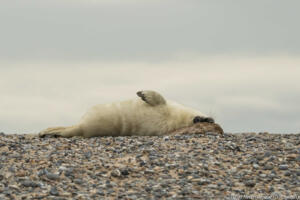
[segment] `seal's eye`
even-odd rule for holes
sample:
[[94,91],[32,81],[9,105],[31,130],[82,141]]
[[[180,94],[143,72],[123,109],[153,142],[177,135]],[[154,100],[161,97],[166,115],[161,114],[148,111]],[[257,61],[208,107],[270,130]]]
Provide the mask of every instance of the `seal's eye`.
[[196,116],[195,118],[194,116],[193,123],[198,123],[203,121],[203,118],[199,116]]

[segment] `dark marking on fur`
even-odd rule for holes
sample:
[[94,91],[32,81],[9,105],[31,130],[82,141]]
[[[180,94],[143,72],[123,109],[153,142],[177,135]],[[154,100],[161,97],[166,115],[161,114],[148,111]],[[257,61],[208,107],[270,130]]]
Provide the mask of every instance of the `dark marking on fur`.
[[141,97],[142,100],[146,102],[146,100],[145,95],[141,92],[143,91],[139,91],[138,93],[137,91],[137,95],[140,97]]

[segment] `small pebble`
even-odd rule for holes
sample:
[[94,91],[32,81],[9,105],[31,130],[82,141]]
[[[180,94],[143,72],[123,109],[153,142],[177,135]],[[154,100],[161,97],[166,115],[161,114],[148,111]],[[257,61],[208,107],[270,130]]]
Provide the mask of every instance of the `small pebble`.
[[56,187],[51,187],[51,189],[49,193],[50,193],[50,195],[58,196],[59,194],[59,193]]
[[283,165],[279,165],[278,168],[281,170],[288,170],[288,165],[284,164]]
[[257,184],[253,181],[251,180],[249,180],[244,183],[245,185],[245,186],[249,187],[253,187]]
[[116,177],[120,177],[121,175],[121,173],[119,169],[116,169],[111,172],[111,176]]
[[38,183],[30,180],[26,180],[22,182],[21,181],[21,185],[23,185],[25,187],[38,187],[41,185]]
[[273,163],[269,163],[267,164],[262,168],[265,170],[272,170],[274,167]]
[[59,174],[47,173],[46,176],[48,179],[54,180],[58,180],[59,178]]

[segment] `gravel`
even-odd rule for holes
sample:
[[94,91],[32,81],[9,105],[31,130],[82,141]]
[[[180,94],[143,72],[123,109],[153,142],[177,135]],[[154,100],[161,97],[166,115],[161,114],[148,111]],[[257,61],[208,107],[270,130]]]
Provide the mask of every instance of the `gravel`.
[[208,132],[207,134],[193,134],[189,133],[163,136],[143,137],[133,136],[129,137],[63,138],[41,138],[29,135],[0,134],[0,199],[156,199],[249,199],[253,198],[270,199],[277,197],[281,199],[295,199],[300,196],[300,134],[241,133],[237,134]]

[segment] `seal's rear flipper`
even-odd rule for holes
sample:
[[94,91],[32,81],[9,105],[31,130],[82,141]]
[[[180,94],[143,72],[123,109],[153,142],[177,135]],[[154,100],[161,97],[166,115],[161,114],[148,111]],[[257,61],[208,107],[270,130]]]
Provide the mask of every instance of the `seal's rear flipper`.
[[138,91],[137,94],[141,99],[147,103],[152,106],[165,105],[166,103],[165,99],[158,93],[154,91],[148,90],[144,90],[142,91]]
[[49,128],[40,132],[39,135],[39,137],[44,137],[50,135],[48,136],[59,137],[69,137],[78,136],[82,136],[82,132],[79,126],[72,126],[70,127],[57,127]]

